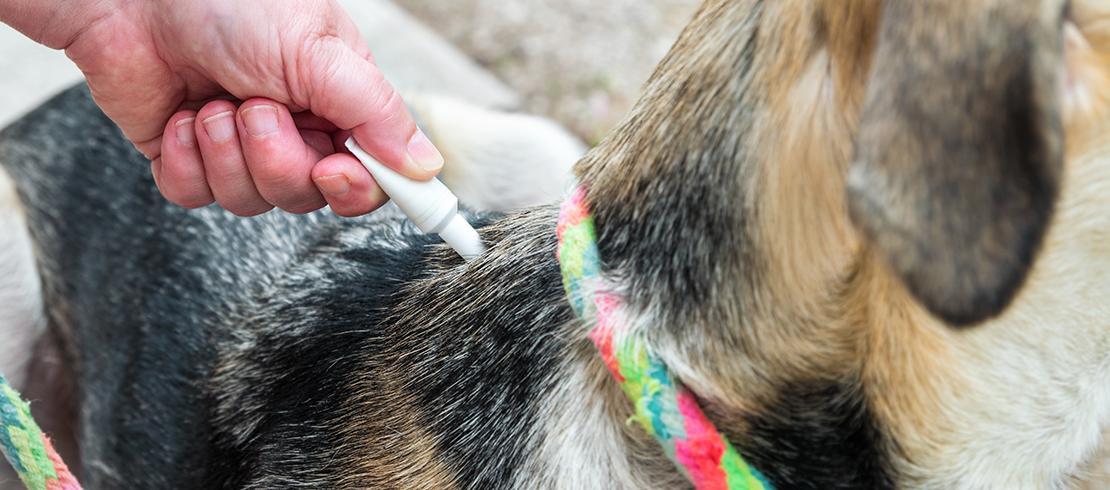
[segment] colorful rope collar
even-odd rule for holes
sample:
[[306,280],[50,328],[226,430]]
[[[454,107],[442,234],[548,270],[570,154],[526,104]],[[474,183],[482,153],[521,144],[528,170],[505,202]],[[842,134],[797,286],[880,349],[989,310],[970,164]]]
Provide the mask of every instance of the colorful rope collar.
[[0,374],[0,451],[15,470],[28,490],[77,490],[81,488],[77,481],[69,471],[47,437],[42,432],[31,417],[29,406],[9,384],[4,377]]
[[565,290],[572,307],[583,320],[595,322],[590,335],[609,370],[633,404],[635,412],[632,418],[657,440],[668,456],[698,489],[772,489],[770,482],[747,463],[702,412],[694,396],[671,375],[660,357],[654,354],[645,342],[620,321],[621,297],[601,288],[601,266],[592,216],[589,211],[585,189],[579,186],[562,206],[557,229],[559,243],[557,254],[561,267]]

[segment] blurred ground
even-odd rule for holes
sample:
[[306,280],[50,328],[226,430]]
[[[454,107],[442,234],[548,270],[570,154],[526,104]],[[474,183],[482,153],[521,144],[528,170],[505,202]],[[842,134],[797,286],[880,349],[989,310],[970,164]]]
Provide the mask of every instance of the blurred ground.
[[[626,113],[656,63],[666,52],[700,0],[451,0],[399,0],[395,2],[415,15],[410,15],[388,0],[340,0],[360,26],[387,76],[400,88],[448,93],[486,105],[517,106],[524,111],[551,116],[593,144]],[[0,128],[62,88],[80,80],[80,75],[62,54],[34,44],[6,26],[0,25],[0,108]],[[468,60],[460,50],[506,83],[502,84]]]
[[[442,38],[389,0],[339,0],[359,26],[384,73],[402,91],[422,91],[446,94],[483,105],[506,107],[518,105],[518,97],[513,91]],[[0,24],[0,127],[4,126],[57,92],[81,80],[81,75],[62,53],[37,45],[6,25]]]
[[60,51],[55,51],[36,44],[4,24],[0,24],[0,86],[0,129],[28,110],[38,105],[57,92],[81,80],[81,74]]
[[525,111],[549,116],[564,124],[593,144],[628,111],[644,82],[692,15],[700,0],[478,0],[394,0],[430,27],[495,74],[521,95]]

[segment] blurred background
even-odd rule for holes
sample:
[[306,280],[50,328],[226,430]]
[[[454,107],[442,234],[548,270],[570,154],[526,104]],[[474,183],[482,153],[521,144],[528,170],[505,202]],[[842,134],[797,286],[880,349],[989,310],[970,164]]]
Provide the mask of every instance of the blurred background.
[[[693,13],[699,0],[510,0],[340,0],[360,27],[387,77],[403,91],[438,92],[484,104],[552,117],[592,145],[629,109],[644,82]],[[59,91],[81,79],[62,53],[38,46],[5,25],[0,26],[0,127],[5,125]]]

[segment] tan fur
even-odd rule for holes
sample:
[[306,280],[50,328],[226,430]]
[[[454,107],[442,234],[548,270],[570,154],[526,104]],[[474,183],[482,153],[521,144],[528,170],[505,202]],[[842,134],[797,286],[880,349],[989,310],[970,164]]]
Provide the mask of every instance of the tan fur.
[[[827,19],[802,6],[809,2],[782,2],[773,6],[766,19],[778,19],[781,24],[762,29],[759,44],[769,47],[760,53],[771,59],[756,62],[770,68],[759,78],[757,89],[771,94],[757,130],[761,162],[752,182],[752,195],[759,213],[755,237],[775,273],[768,275],[764,286],[768,308],[782,321],[779,329],[756,329],[757,343],[777,369],[800,375],[812,371],[812,364],[794,365],[790,359],[823,359],[822,364],[850,367],[850,350],[836,349],[851,332],[833,326],[838,312],[825,308],[838,292],[829,286],[844,279],[849,263],[858,253],[860,242],[845,212],[844,178],[852,153],[852,137],[862,97],[859,87],[870,60],[858,58],[874,42],[866,29],[874,24],[875,11],[855,2],[845,9],[827,3],[818,8],[828,15]],[[827,29],[828,39],[838,41],[827,45],[813,34]]]
[[[403,488],[432,490],[458,488],[453,472],[440,460],[436,441],[422,426],[413,402],[412,407],[392,406],[370,418],[361,413],[358,419],[366,422],[348,430],[349,444],[363,448],[354,462],[357,469],[348,476],[351,485],[371,485],[383,488]],[[391,398],[396,402],[404,403],[406,397],[399,389],[398,396]],[[367,397],[376,397],[382,394],[376,391],[367,391]]]
[[[1082,99],[1087,106],[1070,108],[1068,173],[1057,217],[1028,285],[1004,317],[966,332],[953,331],[923,311],[883,265],[872,258],[863,262],[858,300],[866,304],[866,342],[862,347],[862,380],[880,417],[886,421],[904,456],[901,469],[910,482],[929,487],[994,485],[1021,488],[1063,484],[1099,440],[1099,424],[1108,420],[1107,377],[1110,372],[1110,323],[1101,306],[1110,288],[1102,272],[1110,265],[1110,256],[1096,243],[1105,243],[1106,220],[1089,215],[1110,209],[1104,190],[1110,183],[1110,153],[1105,145],[1088,144],[1088,134],[1105,133],[1106,125],[1095,116],[1105,114],[1105,97],[1097,95]],[[1076,81],[1092,94],[1103,94],[1109,50],[1104,38],[1090,43],[1086,52],[1069,52],[1070,70],[1085,79]],[[1089,17],[1092,2],[1079,2],[1076,11],[1081,33],[1098,39],[1100,32],[1082,30],[1110,22],[1109,15],[1096,22]],[[1089,272],[1073,267],[1081,263],[1093,268]]]
[[[1109,220],[1096,215],[1110,204],[1104,193],[1110,182],[1106,167],[1110,162],[1103,147],[1097,160],[1070,158],[1070,174],[1058,218],[1026,288],[1003,317],[965,332],[954,332],[920,310],[897,284],[877,287],[869,296],[873,314],[869,320],[871,334],[880,344],[872,343],[866,362],[870,363],[864,382],[904,452],[903,469],[914,481],[927,486],[1002,485],[1012,488],[1063,484],[1100,442],[1100,425],[1106,425],[1110,408],[1106,382],[1110,369],[1110,314],[1103,299],[1110,291],[1105,270],[1110,261],[1110,251],[1104,247]],[[1023,475],[1024,479],[1002,479],[1009,475]],[[902,338],[882,341],[890,333]],[[884,273],[878,270],[873,276],[880,281]]]
[[[715,123],[757,135],[736,145],[750,150],[757,169],[737,183],[748,201],[735,203],[757,219],[751,226],[759,270],[734,270],[735,283],[721,286],[719,303],[684,320],[691,325],[705,325],[702,343],[660,335],[656,344],[680,378],[708,402],[709,410],[728,433],[744,434],[746,416],[775,401],[778,387],[791,381],[843,377],[857,379],[887,435],[899,485],[929,488],[1043,488],[1081,479],[1110,420],[1110,312],[1105,308],[1110,291],[1110,119],[1110,6],[1098,0],[1076,0],[1059,70],[1066,74],[1062,99],[1065,167],[1053,220],[1023,287],[1001,316],[963,331],[954,329],[926,311],[871,242],[851,223],[844,197],[847,171],[852,162],[861,110],[869,85],[883,2],[785,1],[775,3],[708,1],[646,89],[644,98],[623,126],[584,161],[580,169],[595,201],[635,201],[638,187],[680,160],[674,153],[721,144],[706,137]],[[957,8],[971,16],[1003,11],[1015,23],[1055,23],[1059,3],[1039,2],[1019,7],[1000,1],[981,1]],[[739,80],[734,54],[752,9],[763,7],[752,80]],[[720,113],[696,92],[673,90],[684,83],[702,83],[743,107],[741,115]],[[646,332],[661,321],[658,311],[634,312]],[[953,38],[951,57],[958,59],[968,47]],[[674,120],[688,111],[712,122]],[[721,257],[716,268],[726,270],[734,263]],[[619,276],[611,287],[621,291]]]
[[1100,120],[1107,116],[1106,111],[1110,109],[1110,4],[1096,0],[1075,0],[1072,5],[1075,24],[1067,30],[1065,38],[1067,49],[1067,69],[1073,75],[1069,78],[1066,97],[1068,114],[1069,132],[1075,134],[1093,126],[1097,127]]

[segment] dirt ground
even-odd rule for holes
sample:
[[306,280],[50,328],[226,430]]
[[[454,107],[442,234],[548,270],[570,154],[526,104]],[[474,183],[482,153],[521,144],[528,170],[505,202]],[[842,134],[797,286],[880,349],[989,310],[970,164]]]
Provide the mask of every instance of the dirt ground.
[[498,76],[523,96],[525,111],[550,116],[564,124],[593,144],[627,112],[645,81],[694,12],[699,0],[528,0],[395,0],[399,4]]

